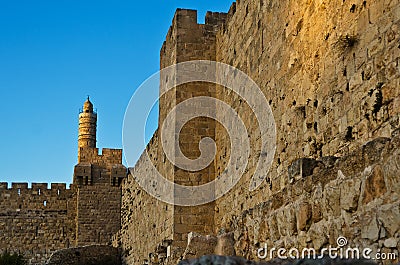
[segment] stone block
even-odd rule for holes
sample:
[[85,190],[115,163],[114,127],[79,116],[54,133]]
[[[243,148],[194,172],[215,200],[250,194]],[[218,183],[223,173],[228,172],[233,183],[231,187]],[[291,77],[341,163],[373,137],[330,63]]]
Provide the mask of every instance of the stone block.
[[310,205],[306,202],[301,202],[300,204],[296,206],[296,212],[297,230],[299,231],[303,231],[307,229],[309,224],[309,220],[311,219],[312,214],[311,209],[312,209]]
[[318,166],[319,162],[317,160],[309,158],[302,158],[295,160],[288,168],[289,179],[291,182],[298,179],[299,179],[303,177],[310,176],[313,172],[314,168]]
[[398,239],[392,237],[390,238],[385,239],[384,243],[383,243],[385,247],[390,248],[396,248],[398,243]]
[[381,137],[379,137],[365,144],[363,147],[364,158],[367,163],[368,164],[372,164],[381,159],[381,154],[385,146],[390,140],[389,138]]
[[373,241],[377,241],[379,237],[379,233],[380,229],[378,225],[377,218],[375,214],[370,213],[369,215],[365,215],[360,218],[361,236],[361,238],[369,239]]
[[234,239],[234,235],[231,231],[230,233],[226,233],[217,236],[217,243],[215,249],[215,254],[220,255],[230,256],[234,256],[235,255],[235,251],[234,247],[235,243]]
[[400,226],[400,218],[399,205],[400,204],[396,203],[392,205],[384,205],[379,209],[378,216],[379,221],[382,222],[382,223],[389,235],[393,237],[399,230]]
[[331,216],[332,217],[339,216],[340,214],[340,188],[333,184],[325,186],[323,198],[323,207],[322,209],[325,217]]
[[373,169],[367,168],[364,172],[365,176],[366,175],[362,185],[361,191],[362,197],[362,203],[366,204],[380,197],[384,194],[385,194],[387,190],[383,173],[381,166],[377,165],[372,168]]
[[352,179],[341,183],[340,188],[340,205],[342,209],[349,212],[353,212],[357,210],[359,198],[360,194],[361,180],[357,179]]

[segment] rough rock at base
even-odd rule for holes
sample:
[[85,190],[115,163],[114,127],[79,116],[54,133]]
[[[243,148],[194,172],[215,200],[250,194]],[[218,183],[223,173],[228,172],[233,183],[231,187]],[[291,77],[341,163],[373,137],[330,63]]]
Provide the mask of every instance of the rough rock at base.
[[65,249],[54,252],[49,259],[45,265],[121,265],[120,254],[118,249],[111,246],[101,245],[91,245],[87,246]]

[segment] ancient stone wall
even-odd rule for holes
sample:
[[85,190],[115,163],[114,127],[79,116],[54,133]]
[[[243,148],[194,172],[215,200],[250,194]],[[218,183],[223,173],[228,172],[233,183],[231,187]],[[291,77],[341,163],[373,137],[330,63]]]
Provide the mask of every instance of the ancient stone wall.
[[[142,177],[149,173],[153,164],[147,164],[143,158],[143,153],[141,158],[135,167],[124,181],[122,187],[121,226],[121,231],[114,237],[113,246],[122,248],[122,259],[124,264],[142,264],[146,261],[148,262],[160,254],[160,257],[166,253],[166,248],[173,236],[173,206],[167,204],[156,199],[143,190],[135,180],[133,176]],[[153,163],[157,164],[158,156],[157,158],[158,146],[158,134],[156,133],[151,140],[147,149],[151,158]]]
[[1,252],[6,251],[20,253],[26,258],[30,264],[41,264],[47,260],[51,253],[57,250],[73,246],[75,242],[75,220],[76,204],[73,189],[66,189],[66,184],[52,183],[49,190],[48,185],[44,183],[32,183],[32,187],[28,188],[28,183],[13,183],[9,189],[7,183],[0,183],[0,248]]
[[[257,156],[250,157],[247,171],[235,188],[216,203],[215,226],[217,232],[231,222],[234,217],[262,202],[271,199],[289,185],[288,168],[294,160],[304,157],[315,158],[335,155],[340,156],[348,154],[375,137],[389,137],[393,130],[399,126],[400,105],[399,86],[400,75],[399,66],[400,51],[399,47],[400,5],[399,1],[296,1],[242,0],[232,7],[228,15],[227,23],[217,36],[217,60],[239,68],[251,77],[260,87],[272,108],[277,128],[277,147],[274,162],[264,184],[253,192],[249,192],[249,181],[254,171]],[[259,131],[254,123],[254,116],[246,104],[240,102],[240,97],[224,90],[218,90],[218,96],[236,109],[249,131],[251,138],[252,154],[256,154],[260,147]],[[217,174],[221,173],[231,151],[227,148],[217,155]],[[217,127],[217,145],[228,146],[225,133]]]
[[[255,249],[264,241],[272,245],[321,247],[332,242],[338,234],[347,236],[351,243],[379,247],[389,245],[393,248],[398,228],[383,217],[389,210],[392,221],[398,216],[398,164],[390,164],[398,158],[395,140],[382,140],[383,153],[373,153],[381,148],[378,143],[362,145],[378,137],[389,137],[399,125],[400,109],[399,33],[400,21],[400,2],[396,0],[368,1],[347,1],[242,0],[232,5],[228,14],[208,13],[205,25],[197,24],[196,12],[192,10],[177,10],[160,55],[160,68],[188,60],[205,59],[223,62],[238,68],[251,77],[259,86],[272,109],[277,129],[277,146],[274,160],[264,182],[257,190],[249,191],[250,179],[254,173],[261,146],[261,132],[249,105],[238,95],[218,86],[198,83],[183,85],[164,94],[165,86],[174,84],[177,80],[165,80],[161,75],[159,127],[175,105],[191,97],[204,95],[221,99],[235,109],[249,131],[251,153],[245,174],[231,191],[214,203],[198,207],[174,206],[172,211],[163,211],[171,206],[159,202],[144,192],[133,180],[149,173],[148,166],[140,160],[123,186],[123,217],[119,241],[122,246],[127,264],[138,264],[144,261],[156,264],[161,260],[151,260],[158,245],[162,249],[171,243],[181,249],[189,232],[221,234],[230,231],[234,232],[236,254],[255,259]],[[189,122],[181,133],[180,150],[190,158],[199,156],[198,143],[205,135],[217,141],[217,156],[213,164],[214,169],[195,175],[176,169],[166,158],[161,146],[158,131],[147,148],[155,165],[166,178],[185,185],[198,185],[211,180],[223,172],[231,153],[229,138],[222,125],[206,119],[196,119]],[[367,224],[365,220],[380,220],[370,226],[375,234],[369,235],[362,226]],[[378,217],[370,218],[373,211],[378,211]],[[370,152],[377,156],[372,159],[367,158]],[[157,231],[163,226],[165,233]],[[154,212],[158,212],[158,219],[153,216]]]
[[[148,174],[153,166],[166,178],[182,185],[199,185],[214,179],[214,167],[213,163],[198,174],[176,168],[166,159],[158,130],[147,147],[153,165],[148,165],[143,157],[147,153],[143,153],[141,158],[123,184],[122,211],[122,229],[114,244],[121,244],[123,251],[123,260],[129,264],[137,264],[165,258],[169,247],[168,254],[175,258],[181,256],[187,243],[187,234],[192,231],[204,234],[213,232],[213,221],[214,207],[213,203],[202,206],[190,207],[175,206],[160,202],[142,190],[134,180]],[[177,10],[167,37],[160,54],[160,66],[164,68],[183,61],[200,59],[215,60],[215,35],[219,27],[225,19],[225,14],[208,12],[205,25],[197,24],[197,12],[193,10]],[[215,97],[215,86],[211,84],[197,83],[184,84],[175,89],[165,91],[168,86],[173,86],[179,81],[177,76],[173,79],[168,79],[161,75],[160,80],[160,109],[159,122],[160,126],[175,106],[186,99],[200,95]],[[180,135],[180,148],[185,155],[191,158],[199,157],[198,141],[204,136],[215,138],[215,123],[208,119],[200,118],[189,121],[182,129]]]
[[121,188],[118,186],[112,186],[109,184],[99,184],[91,186],[89,185],[80,187],[77,192],[77,213],[76,217],[77,227],[77,246],[83,246],[95,243],[100,244],[109,244],[113,235],[119,231],[120,227],[121,201]]
[[[372,248],[372,259],[379,258],[376,253],[394,254],[398,261],[399,255],[399,240],[397,235],[400,230],[400,205],[398,192],[400,187],[400,130],[396,130],[391,138],[378,138],[353,151],[349,155],[331,160],[325,159],[317,161],[310,159],[300,159],[303,168],[312,171],[302,170],[297,165],[291,172],[297,179],[277,193],[268,200],[261,202],[254,207],[245,210],[239,215],[233,215],[227,229],[234,233],[236,255],[242,256],[254,260],[258,260],[257,251],[260,247],[267,249],[266,259],[270,259],[270,252],[272,248],[298,249],[313,248],[318,251],[322,248],[330,246],[334,248],[338,245],[337,241],[338,237],[346,237],[347,243],[344,248],[357,246],[361,252],[365,247]],[[385,263],[393,263],[396,259],[379,260]],[[272,258],[278,257],[274,252]]]
[[76,235],[76,246],[83,246],[95,243],[98,244],[106,244],[110,243],[112,238],[120,229],[121,217],[121,184],[126,175],[126,169],[122,164],[122,149],[103,149],[100,155],[98,148],[84,147],[80,147],[78,163],[74,169],[74,183],[77,187],[76,198]]
[[50,190],[47,183],[32,183],[32,187],[28,189],[28,183],[13,183],[9,190],[7,183],[0,183],[0,252],[8,251],[14,253],[20,253],[28,260],[29,264],[43,264],[54,251],[70,247],[97,244],[110,244],[113,236],[120,230],[121,218],[121,183],[126,175],[126,169],[122,164],[122,149],[103,149],[101,155],[98,148],[90,147],[79,147],[78,163],[74,169],[74,177],[70,189],[66,189],[66,184],[52,183]]

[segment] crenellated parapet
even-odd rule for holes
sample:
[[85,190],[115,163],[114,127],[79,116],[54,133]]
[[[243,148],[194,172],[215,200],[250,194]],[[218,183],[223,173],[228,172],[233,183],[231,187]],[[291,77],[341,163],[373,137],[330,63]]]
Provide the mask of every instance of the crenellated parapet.
[[127,173],[125,166],[122,165],[122,149],[110,149],[106,148],[102,149],[100,154],[98,148],[91,148],[88,147],[84,148],[80,148],[80,153],[81,155],[79,163],[74,167],[74,178],[73,183],[82,186],[86,185],[103,184],[118,187]]
[[81,157],[80,158],[79,163],[94,163],[103,165],[114,164],[121,164],[122,162],[122,149],[117,149],[103,148],[103,149],[87,147],[81,147],[80,150]]
[[49,188],[49,183],[32,183],[31,188],[28,188],[28,183],[12,183],[10,188],[7,183],[3,181],[0,185],[0,212],[10,212],[33,211],[67,211],[67,202],[73,195],[73,189],[67,189],[65,183],[51,183]]

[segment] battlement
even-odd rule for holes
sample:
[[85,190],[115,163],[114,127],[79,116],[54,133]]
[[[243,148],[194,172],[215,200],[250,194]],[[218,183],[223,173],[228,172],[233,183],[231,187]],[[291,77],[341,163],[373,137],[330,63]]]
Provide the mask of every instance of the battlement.
[[39,211],[38,213],[46,214],[42,211],[67,211],[67,202],[74,193],[72,189],[67,189],[66,184],[64,183],[51,183],[49,188],[49,183],[32,183],[30,189],[27,183],[11,183],[11,188],[5,181],[0,184],[0,212],[10,212],[18,214],[28,211]]
[[32,183],[30,188],[28,187],[28,183],[11,183],[11,187],[9,187],[7,182],[0,182],[0,191],[4,194],[17,195],[18,197],[28,195],[26,194],[33,195],[44,196],[57,197],[67,192],[71,192],[71,185],[68,190],[65,183],[51,183],[49,188],[49,183]]
[[[165,51],[168,50],[167,46],[171,45],[179,39],[180,43],[181,42],[193,43],[201,41],[203,37],[208,36],[215,36],[216,32],[224,25],[228,17],[228,13],[219,12],[215,12],[207,11],[205,18],[205,24],[198,23],[198,14],[197,10],[185,9],[177,9],[173,18],[172,23],[168,31],[166,38],[161,49],[161,54],[165,53]],[[203,48],[206,49],[206,46]]]
[[122,149],[118,149],[102,148],[104,149],[86,147],[83,147],[79,148],[80,155],[78,163],[83,163],[104,164],[122,164]]
[[8,186],[8,182],[0,182],[0,190],[7,190],[28,191],[36,191],[40,189],[42,191],[62,191],[67,190],[67,188],[66,183],[50,183],[50,189],[48,189],[49,183],[33,183],[31,184],[31,188],[29,188],[29,184],[26,182],[13,182],[12,181],[10,189]]
[[204,24],[200,23],[198,23],[198,12],[197,10],[187,9],[177,9],[174,16],[172,24],[173,27],[175,25],[182,28],[189,28],[194,26],[192,25],[207,25],[212,26],[219,25],[224,22],[228,15],[228,13],[222,12],[217,12],[207,11],[205,18],[205,22]]
[[[190,42],[196,40],[195,36],[199,37],[202,35],[206,36],[210,34],[214,35],[225,23],[228,17],[228,13],[207,11],[205,18],[205,24],[198,23],[198,15],[197,10],[183,9],[177,9],[174,16],[168,35],[172,34],[174,30],[178,30],[177,35],[180,36],[184,35],[187,36],[191,36]],[[189,30],[194,30],[198,32],[193,35],[194,32]],[[167,35],[167,41],[168,37]]]
[[65,183],[32,183],[30,188],[27,182],[19,183],[15,183],[0,182],[0,223],[2,223],[0,237],[0,250],[18,251],[31,260],[32,264],[43,264],[51,251],[69,247],[72,242],[73,244],[75,227],[74,220],[75,214],[74,191],[72,188],[68,189]]
[[173,20],[172,25],[178,25],[184,27],[190,27],[194,25],[198,25],[198,14],[197,10],[187,9],[180,9],[180,8],[176,10]]
[[205,20],[205,25],[218,26],[224,23],[225,23],[226,20],[228,16],[228,13],[220,12],[213,12],[209,11],[206,13]]

